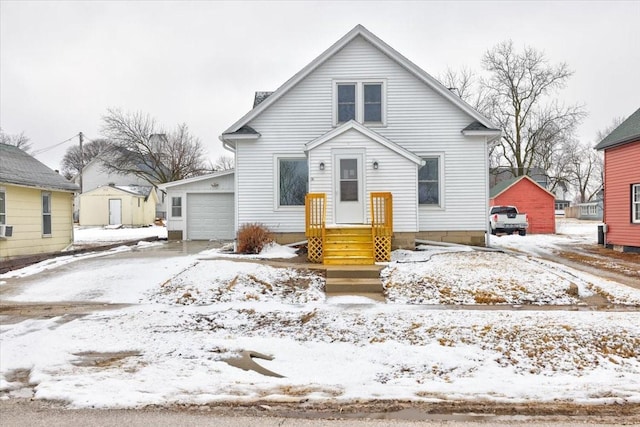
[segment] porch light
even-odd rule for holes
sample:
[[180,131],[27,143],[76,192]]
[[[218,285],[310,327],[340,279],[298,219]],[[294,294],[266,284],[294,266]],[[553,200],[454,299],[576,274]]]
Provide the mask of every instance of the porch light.
[[319,167],[320,170],[323,171],[325,170],[325,166],[324,162],[320,162]]
[[376,170],[379,168],[379,164],[378,161],[374,161],[373,164],[373,169]]

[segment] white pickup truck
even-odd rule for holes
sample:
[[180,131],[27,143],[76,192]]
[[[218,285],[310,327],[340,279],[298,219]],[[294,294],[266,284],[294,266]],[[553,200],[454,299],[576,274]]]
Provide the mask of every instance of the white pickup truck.
[[489,222],[491,234],[494,235],[501,233],[511,234],[516,231],[522,236],[525,236],[528,226],[528,218],[526,213],[519,213],[515,206],[492,206],[490,212]]

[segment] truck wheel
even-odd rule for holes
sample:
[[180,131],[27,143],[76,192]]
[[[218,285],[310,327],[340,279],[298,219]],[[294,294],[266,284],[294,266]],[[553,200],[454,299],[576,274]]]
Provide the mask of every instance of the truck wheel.
[[519,235],[522,236],[526,236],[526,230],[519,230]]
[[491,236],[492,235],[496,235],[496,230],[494,228],[490,227]]

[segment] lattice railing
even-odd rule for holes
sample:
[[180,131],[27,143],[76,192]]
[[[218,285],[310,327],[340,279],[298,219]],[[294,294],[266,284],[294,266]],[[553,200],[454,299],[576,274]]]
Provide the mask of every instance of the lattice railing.
[[390,261],[391,255],[391,246],[393,233],[392,194],[389,192],[370,192],[372,225],[373,247],[374,257],[376,261]]
[[307,257],[310,262],[322,262],[323,256],[323,243],[325,239],[326,207],[326,193],[308,193],[305,197],[305,219],[306,223],[305,232],[308,241],[307,248]]

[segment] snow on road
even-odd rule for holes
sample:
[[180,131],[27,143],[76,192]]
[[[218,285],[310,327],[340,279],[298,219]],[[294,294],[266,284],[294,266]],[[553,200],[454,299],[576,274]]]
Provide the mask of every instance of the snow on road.
[[[417,252],[394,252],[394,260],[383,272],[388,295],[387,304],[363,298],[326,298],[322,290],[324,278],[315,272],[213,258],[213,251],[198,255],[123,258],[122,253],[114,257],[88,258],[42,274],[0,276],[6,282],[28,280],[29,285],[11,299],[19,301],[85,300],[136,303],[130,307],[87,315],[34,319],[0,326],[0,397],[24,396],[68,401],[73,407],[133,407],[151,404],[226,402],[259,400],[290,401],[310,400],[393,399],[432,401],[459,399],[508,402],[565,400],[589,404],[640,402],[640,311],[612,311],[578,310],[580,298],[603,289],[619,304],[640,305],[640,291],[593,276],[562,270],[525,255],[471,251],[467,248],[426,248]],[[487,301],[499,304],[575,304],[565,310],[546,311],[433,309],[425,304],[473,304]],[[231,366],[224,361],[244,349],[274,355],[274,361],[257,361],[285,378],[268,377]],[[578,296],[567,292],[571,281],[578,286]]]

